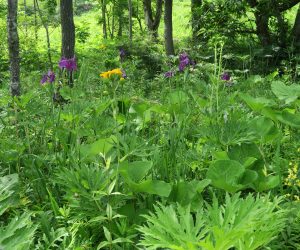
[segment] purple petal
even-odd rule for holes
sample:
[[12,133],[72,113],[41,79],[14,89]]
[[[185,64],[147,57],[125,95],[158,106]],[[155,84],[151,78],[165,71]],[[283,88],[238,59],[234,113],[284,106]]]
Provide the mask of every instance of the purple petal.
[[230,79],[230,74],[226,72],[221,75],[221,80],[225,81],[229,81]]
[[41,81],[40,82],[41,84],[45,84],[47,82],[48,78],[49,77],[45,74],[44,76],[43,74]]
[[62,69],[65,69],[69,71],[76,71],[77,69],[77,67],[76,58],[74,57],[70,59],[62,58],[59,63],[59,67]]
[[59,63],[59,68],[63,69],[66,68],[67,64],[68,64],[68,60],[65,58],[61,58],[60,62]]
[[185,67],[186,69],[187,64],[184,62],[180,62],[179,66],[179,70],[180,72],[184,71]]
[[170,71],[166,72],[164,76],[167,78],[170,78],[174,76],[174,72]]
[[54,82],[56,77],[54,72],[49,70],[48,73],[47,77],[48,75],[48,81],[49,83],[53,83]]

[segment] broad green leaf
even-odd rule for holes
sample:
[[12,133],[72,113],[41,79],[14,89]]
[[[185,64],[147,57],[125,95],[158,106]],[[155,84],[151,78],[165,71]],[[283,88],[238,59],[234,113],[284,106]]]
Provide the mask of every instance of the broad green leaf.
[[197,180],[193,180],[189,182],[187,181],[181,181],[173,185],[172,191],[169,198],[171,201],[180,203],[183,206],[191,204],[197,194],[200,194],[204,189],[206,187],[211,183],[211,180],[207,179],[205,179],[201,181]]
[[255,98],[247,94],[241,93],[239,96],[241,97],[243,101],[245,101],[248,106],[254,111],[260,112],[263,108],[275,106],[276,104],[272,99],[268,99],[264,97],[259,97]]
[[112,136],[108,138],[100,139],[91,144],[82,145],[80,148],[80,152],[81,158],[82,160],[86,159],[90,159],[100,154],[106,155],[112,148],[117,140],[115,136]]
[[122,162],[120,165],[120,169],[119,170],[121,174],[122,174],[124,178],[128,178],[134,182],[139,182],[147,175],[148,171],[152,168],[153,164],[151,161],[136,161],[134,162],[129,162],[131,163],[126,162]]
[[242,165],[246,168],[248,168],[252,166],[257,160],[257,158],[253,157],[248,157],[244,159],[243,158],[243,162]]
[[258,178],[258,176],[257,172],[252,170],[246,169],[241,179],[240,178],[240,183],[246,186],[250,185],[253,182]]
[[244,166],[239,163],[239,162],[231,160],[216,160],[218,161],[213,162],[209,168],[206,177],[212,181],[212,185],[216,186],[215,187],[223,189],[229,192],[235,192],[244,188],[244,185],[240,184],[240,180],[244,174],[245,170]]
[[266,141],[270,141],[277,137],[279,134],[278,130],[275,126],[273,121],[269,118],[261,116],[254,119],[249,123],[250,129],[259,137],[265,140]]
[[285,124],[295,128],[300,128],[300,114],[293,114],[285,110],[280,113],[276,114],[278,115],[276,116],[279,121]]
[[129,186],[136,192],[143,192],[151,194],[155,194],[164,197],[168,197],[170,193],[172,188],[171,184],[167,183],[163,181],[155,180],[147,180],[140,183],[129,183]]
[[293,103],[295,101],[300,97],[300,85],[296,85],[294,84],[289,86],[280,81],[276,81],[272,83],[271,88],[273,92],[279,100],[283,101],[287,104]]
[[272,189],[273,188],[277,187],[280,183],[280,179],[278,175],[270,176],[266,176],[261,172],[260,172],[257,179],[253,184],[255,189],[257,192],[261,192]]
[[220,151],[218,152],[214,152],[213,155],[214,156],[216,160],[230,160],[226,151]]
[[249,158],[250,157],[257,159],[259,159],[261,158],[261,154],[258,147],[255,143],[248,144],[244,143],[245,144],[238,145],[231,147],[228,153],[228,155],[231,160],[235,160],[239,162],[243,165],[244,165]]

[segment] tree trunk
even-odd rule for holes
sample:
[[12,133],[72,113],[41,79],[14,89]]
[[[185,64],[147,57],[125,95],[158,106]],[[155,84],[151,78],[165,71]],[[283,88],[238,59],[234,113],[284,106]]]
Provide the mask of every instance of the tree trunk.
[[132,11],[132,0],[128,0],[128,4],[129,18],[129,38],[131,43],[132,41],[132,33],[133,29],[132,14],[133,14]]
[[[294,47],[300,49],[300,6],[299,6],[295,21],[292,31],[292,39],[293,41]],[[299,51],[298,52],[299,54]]]
[[106,15],[106,2],[105,0],[101,0],[101,5],[102,15],[102,19],[103,35],[104,39],[107,39],[107,30]]
[[118,26],[119,24],[118,29],[118,37],[122,37],[123,31],[123,23],[122,19],[123,21],[122,14],[119,14],[118,21]]
[[37,11],[36,2],[35,0],[33,1],[34,7],[34,27],[35,39],[37,42],[38,38],[38,30],[37,15]]
[[169,55],[174,55],[175,53],[174,49],[173,36],[173,31],[172,14],[173,0],[165,0],[165,13],[164,17],[165,31],[165,46],[166,54]]
[[157,0],[156,3],[156,10],[155,17],[153,17],[152,7],[151,4],[151,0],[143,0],[143,5],[145,20],[146,25],[153,38],[156,39],[158,38],[158,30],[161,18],[162,12],[163,0]]
[[8,40],[9,55],[10,61],[10,89],[12,96],[19,96],[20,94],[20,69],[19,46],[19,39],[17,27],[18,26],[17,21],[17,16],[18,0],[8,0],[8,11],[7,18]]
[[112,26],[111,31],[112,29],[111,35],[111,39],[115,38],[114,37],[115,25],[115,3],[113,3],[112,12]]
[[192,17],[191,21],[192,27],[192,32],[193,40],[196,41],[198,39],[199,35],[198,33],[201,28],[199,24],[200,20],[200,16],[199,12],[202,5],[202,0],[191,0],[191,11]]
[[24,20],[25,32],[25,36],[27,39],[28,35],[28,30],[27,15],[27,4],[26,0],[23,1],[24,9]]
[[34,0],[34,3],[36,7],[36,11],[37,10],[43,26],[45,30],[46,34],[47,44],[47,51],[49,66],[50,69],[53,70],[53,65],[51,53],[51,48],[50,37],[48,25],[43,19],[42,13],[40,8],[39,5],[38,0]]
[[257,35],[261,43],[264,47],[270,46],[271,44],[271,37],[270,35],[268,23],[269,19],[269,15],[260,11],[258,11],[253,14],[255,14],[256,30]]
[[73,1],[71,0],[61,0],[60,2],[61,18],[62,38],[62,57],[69,59],[73,58],[75,53],[75,27],[73,17]]

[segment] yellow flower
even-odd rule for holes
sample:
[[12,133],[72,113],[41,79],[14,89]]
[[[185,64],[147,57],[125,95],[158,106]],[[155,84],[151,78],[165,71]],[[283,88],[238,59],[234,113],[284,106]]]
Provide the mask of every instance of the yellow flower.
[[113,75],[118,75],[120,78],[120,80],[124,80],[123,75],[123,73],[121,69],[119,68],[115,68],[117,69],[114,69],[110,71],[104,72],[100,74],[100,77],[105,78],[109,78]]
[[119,75],[121,78],[123,74],[120,68],[116,68],[118,69],[112,69],[114,70],[110,71],[112,75],[115,74],[115,75]]
[[98,47],[101,49],[105,49],[107,47],[103,44],[102,44]]
[[109,72],[104,72],[99,75],[103,78],[109,78],[110,77]]

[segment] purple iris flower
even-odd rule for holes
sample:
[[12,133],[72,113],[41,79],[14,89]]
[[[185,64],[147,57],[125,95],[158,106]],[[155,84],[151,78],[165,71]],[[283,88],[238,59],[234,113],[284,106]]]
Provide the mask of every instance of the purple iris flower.
[[221,76],[221,80],[226,81],[230,81],[231,78],[229,73],[228,72],[224,72]]
[[179,70],[180,72],[184,71],[184,70],[187,66],[191,64],[191,62],[189,58],[187,53],[183,52],[185,53],[180,54],[179,59]]
[[53,83],[54,82],[56,77],[54,72],[50,70],[49,69],[48,73],[43,75],[41,81],[40,80],[41,84],[45,84],[46,82],[51,83]]
[[47,82],[48,78],[49,77],[45,74],[44,76],[43,74],[41,81],[40,82],[41,84],[45,84]]
[[55,80],[56,76],[54,72],[49,70],[48,73],[47,77],[48,75],[48,81],[49,83],[53,83]]
[[119,49],[119,54],[121,61],[125,58],[126,54],[125,50],[122,48]]
[[69,71],[76,71],[77,69],[77,65],[75,57],[71,58],[72,59],[67,59],[63,57],[63,59],[62,57],[59,63],[59,67],[62,69],[65,69]]
[[164,74],[165,78],[170,78],[174,76],[175,75],[173,71],[169,71]]

